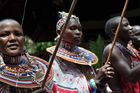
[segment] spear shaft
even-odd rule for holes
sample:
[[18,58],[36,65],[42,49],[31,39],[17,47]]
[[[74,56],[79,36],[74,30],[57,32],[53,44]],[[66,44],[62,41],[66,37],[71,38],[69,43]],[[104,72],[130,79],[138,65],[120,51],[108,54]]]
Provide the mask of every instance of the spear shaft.
[[77,0],[73,0],[73,1],[70,8],[68,16],[64,25],[62,28],[62,30],[60,34],[60,37],[57,43],[54,51],[50,60],[49,61],[49,65],[45,76],[42,84],[42,88],[44,88],[46,80],[48,76],[50,71],[55,57],[57,52],[62,39],[64,33],[66,29],[68,23],[73,12],[77,2]]
[[128,0],[126,0],[124,7],[122,12],[120,21],[117,28],[114,38],[111,49],[108,56],[106,63],[106,64],[110,64],[109,63],[113,49],[116,41],[116,39],[118,35],[120,28],[120,26],[122,22],[126,9],[128,4]]

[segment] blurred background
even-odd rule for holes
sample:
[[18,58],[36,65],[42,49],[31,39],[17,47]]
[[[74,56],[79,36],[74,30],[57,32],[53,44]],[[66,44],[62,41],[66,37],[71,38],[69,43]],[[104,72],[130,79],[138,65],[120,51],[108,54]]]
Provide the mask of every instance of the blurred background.
[[[0,0],[0,20],[7,18],[12,18],[16,20],[20,23],[21,23],[26,37],[26,41],[25,44],[28,49],[30,53],[44,58],[47,59],[46,55],[45,48],[54,45],[54,38],[56,37],[56,33],[55,31],[56,27],[56,23],[59,18],[58,17],[58,11],[63,11],[68,12],[72,2],[72,0]],[[80,19],[83,29],[84,36],[82,40],[81,46],[92,51],[93,52],[99,57],[99,61],[101,61],[101,58],[104,47],[109,41],[109,39],[106,35],[104,31],[104,27],[105,23],[109,18],[114,16],[121,15],[122,10],[124,6],[125,0],[78,0],[74,11],[73,14],[77,15]],[[129,20],[131,25],[139,24],[140,26],[140,0],[129,0],[129,2],[125,15],[128,19]]]

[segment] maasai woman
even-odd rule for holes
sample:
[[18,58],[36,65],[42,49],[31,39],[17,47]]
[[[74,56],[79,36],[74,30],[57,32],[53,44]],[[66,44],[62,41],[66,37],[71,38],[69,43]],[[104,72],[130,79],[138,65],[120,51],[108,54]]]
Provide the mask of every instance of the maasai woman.
[[[47,93],[51,90],[45,90],[46,88],[40,89],[41,85],[45,75],[48,65],[48,63],[44,60],[37,57],[32,56],[31,57],[25,49],[24,51],[24,37],[22,28],[18,22],[12,19],[6,19],[1,21],[0,22],[0,93],[32,93],[30,92],[37,93]],[[51,70],[50,73],[49,77],[47,79],[46,84],[47,88],[52,88],[51,87],[51,82],[53,78],[53,70]]]
[[[68,24],[66,28],[66,30],[63,36],[62,41],[58,50],[53,64],[54,72],[54,81],[53,92],[56,93],[87,93],[96,92],[96,90],[100,89],[104,90],[105,88],[105,82],[102,82],[105,77],[105,72],[109,71],[109,75],[108,73],[106,73],[110,78],[112,73],[113,68],[109,67],[109,65],[105,65],[104,67],[100,69],[97,75],[96,75],[94,70],[92,66],[98,62],[98,60],[97,56],[93,53],[81,47],[76,46],[79,44],[83,33],[82,32],[82,27],[80,23],[79,18],[74,15],[72,15]],[[67,13],[63,12],[59,12],[61,18],[57,23],[56,27],[56,31],[57,35],[58,35],[56,39],[58,39],[61,32],[61,29],[65,22],[68,15]],[[55,48],[55,46],[52,47],[48,48],[46,50],[52,54]]]
[[133,25],[132,28],[133,26],[133,30],[132,31],[133,35],[132,38],[131,36],[132,40],[130,40],[127,46],[127,47],[129,51],[132,55],[131,58],[133,66],[135,66],[139,64],[140,62],[140,25]]
[[[109,80],[109,85],[113,92],[114,93],[140,93],[140,88],[138,80],[139,82],[140,80],[140,64],[136,66],[133,65],[133,61],[132,56],[134,56],[132,52],[127,48],[128,43],[134,36],[133,29],[129,22],[129,20],[125,17],[123,17],[122,22],[120,26],[120,27],[117,39],[116,40],[115,45],[112,52],[110,61],[115,73],[114,78]],[[117,27],[120,21],[121,17],[122,16],[116,16],[114,17],[113,17],[108,20],[107,21],[105,25],[105,31],[106,33],[110,38],[113,41]],[[105,48],[103,54],[103,62],[106,62],[109,52],[110,51],[112,47],[112,43],[109,43]]]

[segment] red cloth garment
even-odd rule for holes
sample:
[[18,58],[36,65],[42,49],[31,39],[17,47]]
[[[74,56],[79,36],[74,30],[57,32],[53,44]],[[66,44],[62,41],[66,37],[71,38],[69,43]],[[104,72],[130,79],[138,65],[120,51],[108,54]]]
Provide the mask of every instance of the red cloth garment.
[[[121,87],[120,91],[122,91],[122,93],[140,93],[140,84],[138,80],[136,83],[129,82],[125,77],[124,77],[120,75],[120,81]],[[139,63],[140,61],[139,57],[138,57],[137,53],[139,52],[135,49],[134,48],[134,46],[133,48],[131,44],[133,44],[129,42],[127,49],[131,51],[129,52],[134,55],[137,55],[137,56],[135,56],[135,59],[132,55],[131,58],[131,62],[130,63],[132,68],[136,66],[136,63]],[[116,43],[116,45],[123,53],[127,55],[125,52],[124,48],[123,50],[123,46],[122,46],[118,43]],[[134,49],[136,51],[133,51]],[[113,93],[115,93],[114,91]]]
[[58,93],[56,92],[63,93],[78,93],[78,90],[76,89],[71,89],[65,88],[61,86],[59,86],[56,84],[54,84],[52,89],[53,91],[53,93]]
[[140,89],[139,82],[134,83],[130,83],[126,78],[121,76],[120,80],[121,78],[121,88],[123,89],[121,89],[123,93],[140,93]]

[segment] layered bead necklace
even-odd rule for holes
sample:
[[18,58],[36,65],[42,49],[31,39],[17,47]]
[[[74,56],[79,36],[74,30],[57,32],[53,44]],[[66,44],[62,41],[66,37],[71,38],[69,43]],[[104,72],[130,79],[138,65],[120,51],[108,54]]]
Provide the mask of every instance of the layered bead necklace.
[[129,41],[128,46],[127,47],[129,51],[131,51],[132,54],[136,57],[140,59],[140,52],[133,47],[132,42],[133,41]]
[[130,56],[136,57],[133,52],[128,49],[129,48],[124,47],[121,43],[117,42],[115,42],[115,44],[118,48],[119,46],[119,50],[120,48],[123,52],[124,53],[128,56],[129,56],[132,55]]
[[[39,65],[35,65],[33,64],[37,64],[35,60],[34,59],[30,57],[30,56],[26,51],[25,55],[27,56],[23,57],[23,55],[14,56],[14,57],[2,54],[0,54],[0,74],[1,74],[5,75],[2,73],[9,73],[9,75],[7,75],[7,77],[11,77],[10,74],[10,73],[14,73],[13,74],[17,79],[17,81],[21,79],[19,78],[23,77],[21,76],[25,74],[31,78],[32,78],[32,82],[38,84],[40,86],[41,86],[40,84],[40,80],[37,80],[36,77],[35,72],[39,71],[38,66],[39,68]],[[3,61],[6,60],[6,62]],[[27,60],[24,59],[26,58]]]
[[[60,43],[60,47],[61,47],[69,51],[74,54],[77,54],[72,56],[76,57],[75,58],[84,60],[86,62],[89,64],[90,67],[93,60],[94,62],[94,59],[90,60],[89,61],[90,56],[85,52],[79,50],[78,46],[74,46],[68,42],[62,41],[61,45]],[[71,57],[71,55],[67,55],[70,57]],[[76,56],[77,55],[79,56]]]
[[92,73],[91,77],[89,74],[87,78],[92,78],[96,76],[95,70],[94,69],[91,63],[93,63],[91,62],[95,60],[94,59],[90,60],[87,60],[91,57],[86,53],[84,52],[79,50],[78,46],[71,46],[73,45],[67,42],[63,41],[62,42],[60,45],[60,47],[64,48],[69,51],[73,53],[78,55],[80,58],[81,59],[88,63],[88,64],[91,68],[91,75]]

